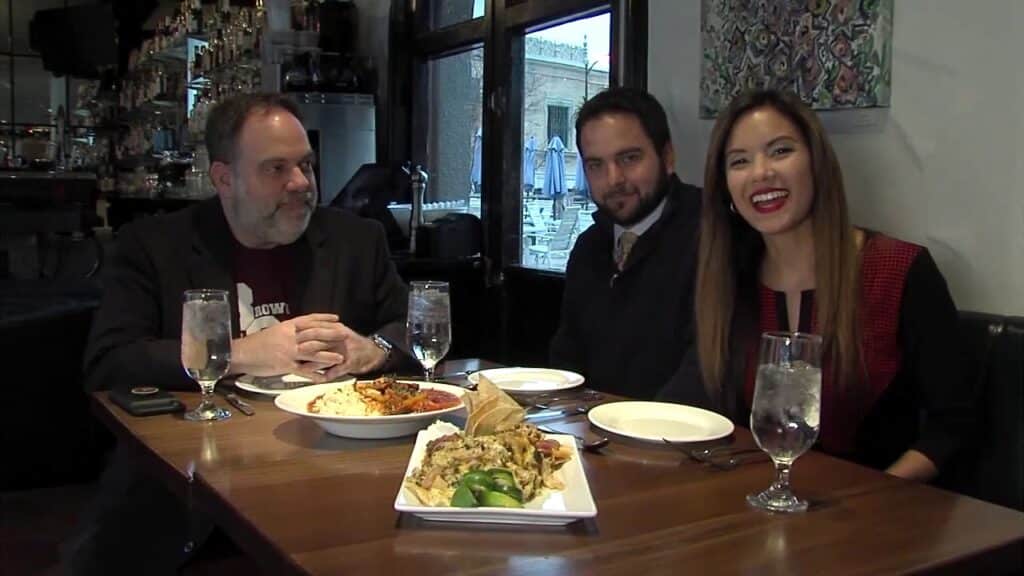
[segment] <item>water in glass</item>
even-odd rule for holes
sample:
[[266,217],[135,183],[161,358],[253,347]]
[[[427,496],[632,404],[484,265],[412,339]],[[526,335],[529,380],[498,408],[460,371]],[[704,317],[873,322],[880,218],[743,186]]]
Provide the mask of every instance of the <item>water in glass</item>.
[[767,490],[746,496],[751,506],[774,512],[797,512],[807,510],[808,503],[793,494],[789,487],[790,469],[793,462],[813,445],[817,438],[820,425],[821,385],[821,337],[812,334],[777,332],[762,334],[760,357],[750,418],[751,431],[758,446],[770,456],[776,467],[776,479]]
[[230,306],[227,292],[216,290],[191,290],[185,292],[182,313],[181,361],[186,373],[200,384],[203,396],[200,406],[185,414],[185,419],[198,421],[223,419],[230,416],[230,412],[218,407],[213,403],[212,396],[216,382],[229,371],[231,356]]
[[771,456],[773,460],[790,463],[811,447],[817,439],[819,428],[821,380],[821,370],[802,362],[796,362],[788,368],[770,364],[760,366],[756,377],[754,407],[751,414],[751,431],[759,447]]
[[413,282],[410,290],[407,323],[407,342],[411,350],[423,366],[426,380],[432,380],[434,367],[449,351],[451,340],[450,302],[447,282]]

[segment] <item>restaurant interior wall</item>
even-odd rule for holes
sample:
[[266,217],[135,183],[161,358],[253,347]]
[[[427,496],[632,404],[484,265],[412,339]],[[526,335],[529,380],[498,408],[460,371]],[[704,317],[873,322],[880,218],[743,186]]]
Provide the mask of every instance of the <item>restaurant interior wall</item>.
[[[1019,108],[1024,99],[1024,72],[1018,55],[1024,52],[1024,3],[1008,0],[965,3],[955,0],[898,0],[894,5],[892,106],[884,109],[822,113],[841,161],[854,223],[928,246],[945,276],[959,309],[1024,316],[1024,188],[1024,116]],[[700,0],[651,0],[649,8],[649,88],[666,106],[677,150],[677,167],[683,180],[700,185],[707,143],[713,122],[698,118],[700,67]]]
[[377,158],[384,159],[388,156],[383,146],[386,132],[388,111],[389,76],[387,72],[389,35],[389,22],[392,0],[351,0],[357,7],[359,19],[358,24],[359,36],[357,40],[358,54],[371,59],[377,70],[376,112],[377,140]]

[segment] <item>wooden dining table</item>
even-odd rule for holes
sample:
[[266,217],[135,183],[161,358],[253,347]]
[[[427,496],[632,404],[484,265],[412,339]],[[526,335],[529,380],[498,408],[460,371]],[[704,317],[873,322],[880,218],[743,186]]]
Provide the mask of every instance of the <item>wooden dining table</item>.
[[[611,442],[598,452],[580,452],[583,468],[599,513],[563,527],[518,526],[432,522],[393,510],[416,437],[381,440],[346,439],[328,435],[313,421],[278,410],[267,396],[245,396],[257,413],[212,423],[187,422],[178,415],[132,417],[111,403],[104,391],[93,394],[95,413],[138,455],[139,463],[223,529],[267,574],[681,574],[801,574],[1010,573],[1021,569],[1024,550],[1024,513],[895,477],[814,451],[799,458],[793,467],[793,490],[811,502],[808,512],[789,515],[767,513],[747,506],[745,495],[765,489],[773,479],[771,462],[754,457],[731,470],[692,460],[676,447],[611,435]],[[583,414],[544,421],[549,427],[590,437],[609,434],[592,427]],[[476,360],[446,362],[437,373],[454,373],[494,365]],[[729,440],[738,449],[754,445],[749,431],[739,427]],[[198,401],[199,393],[178,394],[189,407]],[[605,395],[597,403],[617,400]]]

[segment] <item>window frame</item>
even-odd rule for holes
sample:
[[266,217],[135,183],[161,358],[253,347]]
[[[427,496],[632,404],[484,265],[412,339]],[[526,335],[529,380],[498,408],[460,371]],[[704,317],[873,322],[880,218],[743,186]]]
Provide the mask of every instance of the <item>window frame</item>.
[[[7,30],[0,30],[0,39],[6,34],[6,43],[0,41],[0,59],[6,60],[8,65],[8,89],[9,99],[8,122],[0,122],[0,137],[9,139],[11,154],[16,149],[20,131],[24,130],[42,128],[57,128],[57,125],[49,121],[42,123],[38,123],[19,121],[16,115],[17,106],[16,101],[16,83],[15,58],[26,58],[38,60],[42,66],[42,55],[38,53],[14,50],[14,4],[16,0],[8,0],[6,5],[7,15]],[[71,81],[73,77],[64,75],[64,105],[66,124],[66,134],[72,134],[75,130],[84,127],[72,121],[75,117],[71,108]],[[75,5],[72,0],[63,0],[61,8],[66,9]],[[50,73],[51,78],[59,78]],[[57,9],[57,7],[43,9]]]
[[[413,98],[425,98],[429,60],[483,46],[482,157],[482,188],[481,211],[483,226],[483,256],[490,261],[490,281],[500,283],[504,269],[520,268],[534,274],[563,276],[562,272],[526,268],[520,263],[522,194],[521,152],[523,147],[522,119],[525,35],[531,32],[610,11],[612,24],[609,86],[647,87],[648,0],[484,0],[484,16],[433,30],[428,25],[428,0],[405,0],[403,9],[392,12],[390,78],[388,93],[389,111],[380,148],[386,161],[396,165],[410,159],[415,163],[424,160],[427,145],[426,118],[414,115]],[[570,105],[568,136],[574,139],[573,112]]]

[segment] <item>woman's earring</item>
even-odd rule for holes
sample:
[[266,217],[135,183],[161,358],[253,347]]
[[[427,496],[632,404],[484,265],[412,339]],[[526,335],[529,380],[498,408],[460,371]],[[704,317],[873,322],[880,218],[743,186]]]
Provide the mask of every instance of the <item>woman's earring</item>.
[[734,214],[738,212],[737,211],[735,205],[732,201],[730,201],[729,206],[730,211]]

